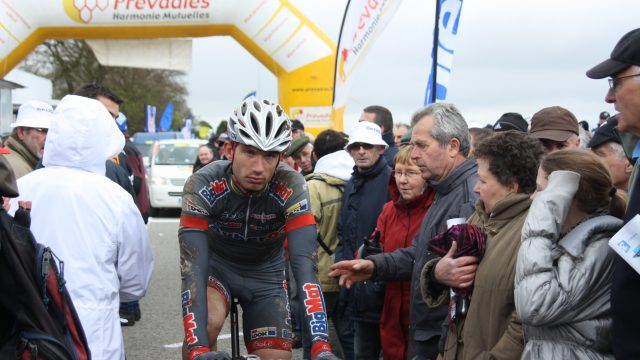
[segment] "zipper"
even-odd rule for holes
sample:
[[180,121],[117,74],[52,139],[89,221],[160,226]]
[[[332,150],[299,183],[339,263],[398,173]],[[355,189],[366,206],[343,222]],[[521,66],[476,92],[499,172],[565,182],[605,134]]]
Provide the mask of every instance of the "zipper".
[[245,222],[244,241],[248,241],[248,237],[247,239],[248,234],[250,209],[251,203],[253,196],[249,196],[249,200],[248,202],[246,215]]

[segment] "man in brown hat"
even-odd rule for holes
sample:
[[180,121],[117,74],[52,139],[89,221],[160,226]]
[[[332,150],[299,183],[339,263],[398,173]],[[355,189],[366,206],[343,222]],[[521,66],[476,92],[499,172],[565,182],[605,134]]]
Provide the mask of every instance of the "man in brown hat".
[[580,148],[579,127],[578,122],[574,114],[566,109],[559,106],[553,106],[542,109],[533,115],[531,119],[531,126],[529,131],[529,135],[540,140],[548,153],[563,149]]
[[[609,78],[609,88],[605,97],[606,103],[612,103],[618,112],[618,130],[640,136],[640,29],[635,29],[624,35],[618,42],[611,53],[610,58],[590,69],[586,74],[589,78],[596,79]],[[640,275],[621,258],[617,257],[614,272],[611,292],[612,296],[612,306],[613,332],[612,336],[615,359],[640,359],[640,327],[640,300]],[[630,186],[629,201],[624,221],[628,221],[640,212],[640,180],[637,175]],[[637,161],[634,170],[637,174],[640,166]],[[637,145],[634,154],[640,149]]]

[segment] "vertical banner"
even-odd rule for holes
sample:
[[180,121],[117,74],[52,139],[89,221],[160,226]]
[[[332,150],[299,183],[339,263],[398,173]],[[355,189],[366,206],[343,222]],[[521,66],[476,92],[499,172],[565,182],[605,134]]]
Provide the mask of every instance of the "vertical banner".
[[346,6],[337,47],[334,82],[334,92],[332,104],[333,108],[332,113],[334,123],[341,121],[351,86],[351,82],[358,63],[364,58],[370,46],[384,29],[400,5],[401,0],[349,0]]
[[432,53],[431,68],[424,101],[425,106],[437,100],[445,100],[452,67],[455,42],[458,30],[463,0],[436,0],[436,20],[434,28],[434,37]]
[[145,117],[146,119],[145,132],[149,132],[153,133],[156,132],[156,128],[155,124],[156,118],[156,107],[151,105],[145,105]]
[[184,120],[184,124],[181,130],[184,139],[191,139],[192,137],[192,118],[193,117],[189,116]]
[[174,107],[171,101],[169,101],[159,121],[158,130],[160,132],[164,132],[168,130],[170,130],[172,122],[173,113],[174,111]]

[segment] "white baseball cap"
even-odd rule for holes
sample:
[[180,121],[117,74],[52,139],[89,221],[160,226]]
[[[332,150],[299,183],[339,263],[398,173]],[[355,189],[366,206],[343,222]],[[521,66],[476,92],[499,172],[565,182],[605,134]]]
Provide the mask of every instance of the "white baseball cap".
[[36,100],[33,100],[26,102],[19,107],[15,123],[10,124],[12,128],[19,127],[41,128],[48,129],[50,126],[53,110],[52,106],[44,102]]
[[386,151],[388,145],[382,138],[382,134],[380,126],[374,123],[365,121],[361,121],[353,126],[350,133],[349,137],[349,141],[345,149],[348,149],[348,147],[355,143],[363,143],[367,144],[384,146]]

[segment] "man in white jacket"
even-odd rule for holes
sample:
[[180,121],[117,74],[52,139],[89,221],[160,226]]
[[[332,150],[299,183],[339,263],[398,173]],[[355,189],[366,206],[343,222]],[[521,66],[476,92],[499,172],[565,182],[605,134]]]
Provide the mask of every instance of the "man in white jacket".
[[124,145],[124,138],[106,108],[97,100],[68,94],[63,98],[54,112],[45,147],[43,162],[45,167],[22,177],[18,183],[20,196],[12,201],[12,210],[16,209],[18,201],[31,201],[31,229],[38,241],[50,247],[65,264],[64,273],[68,288],[86,335],[93,359],[125,359],[124,346],[118,311],[120,301],[134,301],[144,296],[151,276],[154,261],[145,225],[130,194],[105,176],[105,161],[119,153]]

